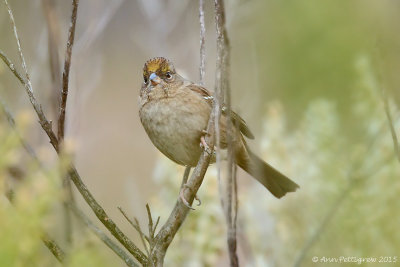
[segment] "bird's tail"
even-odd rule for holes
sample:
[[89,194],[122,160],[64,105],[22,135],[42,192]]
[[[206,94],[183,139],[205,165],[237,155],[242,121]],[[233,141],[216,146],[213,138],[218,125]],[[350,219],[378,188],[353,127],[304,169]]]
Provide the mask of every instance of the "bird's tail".
[[299,186],[294,182],[274,168],[264,161],[257,156],[248,149],[246,149],[246,153],[241,153],[236,157],[237,165],[251,175],[267,188],[275,197],[279,198],[283,197],[287,193],[296,191]]

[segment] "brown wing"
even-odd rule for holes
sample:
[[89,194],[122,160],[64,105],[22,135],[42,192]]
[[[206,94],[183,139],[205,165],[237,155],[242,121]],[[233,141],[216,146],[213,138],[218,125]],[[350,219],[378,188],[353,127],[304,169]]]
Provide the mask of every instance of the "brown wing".
[[[236,113],[232,111],[231,112],[231,118],[233,123],[235,127],[238,127],[242,134],[249,138],[250,139],[254,139],[254,136],[248,127],[245,121]],[[210,106],[212,106],[213,102],[213,97],[212,93],[205,88],[199,85],[193,84],[191,84],[186,87],[188,88],[195,92],[199,94],[207,101]],[[222,109],[222,114],[227,114],[227,110],[225,106],[223,106]]]
[[[231,111],[231,118],[234,125],[234,126],[239,128],[239,129],[242,133],[244,135],[248,138],[250,139],[254,139],[255,138],[253,134],[249,128],[244,120],[238,114],[233,111]],[[223,112],[224,114],[224,111]]]

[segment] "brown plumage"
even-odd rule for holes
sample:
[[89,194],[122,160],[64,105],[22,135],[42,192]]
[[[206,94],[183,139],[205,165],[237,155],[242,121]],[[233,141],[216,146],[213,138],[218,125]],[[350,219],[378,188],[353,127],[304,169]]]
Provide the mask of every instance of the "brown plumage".
[[[158,57],[146,62],[143,71],[144,81],[141,88],[139,99],[139,115],[144,128],[154,145],[165,155],[173,161],[181,165],[195,167],[202,151],[200,145],[200,139],[207,126],[213,103],[212,94],[205,88],[189,81],[177,74],[171,62],[164,58]],[[231,111],[231,117],[233,124],[239,126],[232,129],[232,135],[235,152],[234,156],[236,164],[255,178],[269,190],[275,197],[280,198],[288,192],[294,192],[299,186],[295,183],[251,152],[244,139],[243,135],[251,139],[255,138],[246,124],[246,122],[237,114]],[[227,114],[223,110],[220,121],[220,145],[222,149],[227,148]]]

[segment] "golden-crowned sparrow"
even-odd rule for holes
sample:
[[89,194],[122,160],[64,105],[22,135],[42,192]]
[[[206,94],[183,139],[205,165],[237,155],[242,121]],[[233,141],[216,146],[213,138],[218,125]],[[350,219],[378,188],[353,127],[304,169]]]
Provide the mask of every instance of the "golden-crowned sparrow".
[[[203,87],[185,79],[178,74],[170,61],[160,56],[149,60],[144,64],[143,75],[144,81],[140,90],[139,103],[139,115],[144,128],[154,145],[165,155],[173,161],[181,165],[193,167],[197,165],[202,149],[199,144],[204,134],[212,109],[213,97],[211,93]],[[269,190],[275,197],[280,198],[288,192],[294,192],[299,186],[251,152],[244,139],[243,135],[251,139],[254,138],[246,123],[238,114],[231,112],[231,119],[236,127],[232,127],[232,139],[235,163],[255,178]],[[227,115],[223,108],[220,120],[220,148],[227,148]]]

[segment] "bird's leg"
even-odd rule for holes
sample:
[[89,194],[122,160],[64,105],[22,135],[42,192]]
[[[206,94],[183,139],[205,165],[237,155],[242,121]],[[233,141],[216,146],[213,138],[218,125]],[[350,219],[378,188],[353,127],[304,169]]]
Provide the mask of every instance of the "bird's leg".
[[202,131],[203,134],[205,134],[201,136],[200,139],[200,146],[202,149],[203,147],[205,151],[209,154],[211,154],[211,150],[207,143],[205,139],[205,135],[206,135],[209,133],[205,130]]
[[[186,207],[192,210],[195,210],[188,202],[185,198],[184,195],[184,190],[187,189],[192,190],[191,187],[190,187],[185,183],[181,189],[179,195],[182,202]],[[196,194],[195,197],[195,198],[198,202],[197,206],[200,206],[201,205],[201,201],[200,200],[197,196]]]
[[[190,166],[186,166],[182,181],[180,192],[179,191],[179,196],[183,204],[190,209],[192,209],[194,210],[189,204],[187,200],[185,199],[184,194],[184,190],[187,188],[191,190],[193,190],[187,185],[188,177],[189,179],[190,169],[191,169]],[[198,202],[198,206],[200,206],[201,202],[197,196],[196,194],[195,198]]]

